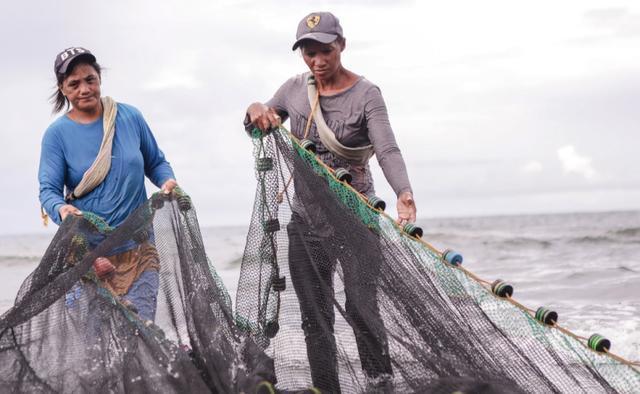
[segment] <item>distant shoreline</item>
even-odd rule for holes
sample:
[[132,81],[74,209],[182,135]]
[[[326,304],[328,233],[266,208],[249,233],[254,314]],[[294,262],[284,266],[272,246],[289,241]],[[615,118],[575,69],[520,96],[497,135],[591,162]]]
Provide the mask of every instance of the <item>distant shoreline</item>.
[[[630,214],[640,214],[640,209],[634,210],[625,209],[623,210],[609,210],[577,211],[546,212],[534,213],[511,213],[497,214],[475,215],[462,215],[458,216],[452,215],[441,216],[435,215],[418,217],[416,221],[419,225],[432,221],[460,220],[512,218],[541,217],[557,216],[584,215],[589,215]],[[40,231],[34,232],[5,233],[0,228],[0,238],[42,236],[46,235],[51,236],[57,231],[57,224],[49,224],[49,226]],[[249,223],[245,225],[230,225],[226,224],[216,225],[207,225],[201,226],[202,231],[213,230],[231,229],[235,230],[244,229],[248,231]],[[387,208],[387,214],[395,218],[395,212]],[[429,208],[421,206],[424,211]]]

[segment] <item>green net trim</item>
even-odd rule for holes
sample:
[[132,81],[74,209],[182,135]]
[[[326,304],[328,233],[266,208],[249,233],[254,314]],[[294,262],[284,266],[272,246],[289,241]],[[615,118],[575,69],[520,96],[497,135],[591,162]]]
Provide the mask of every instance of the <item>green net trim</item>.
[[83,217],[97,228],[100,233],[107,234],[111,232],[116,228],[111,227],[103,218],[99,216],[94,213],[87,211],[83,211]]
[[[537,342],[536,346],[548,347],[572,356],[576,363],[588,364],[607,373],[609,383],[618,389],[632,386],[640,375],[639,371],[604,354],[598,353],[588,348],[580,341],[556,329],[549,327],[538,321],[526,311],[503,299],[497,297],[488,289],[462,271],[442,261],[436,250],[428,248],[425,244],[409,236],[394,224],[392,219],[372,208],[361,199],[354,190],[337,180],[329,170],[319,162],[313,153],[306,150],[299,143],[287,130],[281,128],[277,131],[284,137],[285,141],[290,141],[298,156],[312,168],[314,172],[326,180],[330,188],[340,200],[363,224],[379,233],[401,242],[413,252],[422,263],[422,267],[431,274],[441,291],[454,302],[458,299],[470,299],[479,305],[497,327],[508,335]],[[239,326],[252,326],[250,322],[237,319]],[[254,138],[265,137],[262,133],[254,133]],[[488,351],[492,347],[487,345]]]
[[189,197],[189,196],[183,189],[178,186],[177,186],[173,189],[173,193],[178,197]]
[[380,216],[379,211],[372,208],[359,197],[352,189],[348,187],[342,182],[338,180],[322,165],[318,161],[313,153],[301,147],[298,141],[294,141],[293,146],[300,158],[313,168],[314,172],[325,179],[330,189],[349,210],[358,217],[363,224],[377,232],[381,231],[379,221]]

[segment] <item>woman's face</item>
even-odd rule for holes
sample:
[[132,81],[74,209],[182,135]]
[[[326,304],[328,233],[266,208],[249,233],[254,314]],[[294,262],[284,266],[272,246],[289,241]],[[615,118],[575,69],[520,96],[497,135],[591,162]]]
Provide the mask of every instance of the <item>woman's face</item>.
[[325,80],[331,79],[340,68],[341,66],[341,53],[345,46],[338,40],[335,41],[329,44],[325,44],[315,41],[310,40],[304,44],[302,51],[302,55],[305,62],[316,79]]
[[94,67],[88,64],[82,63],[74,67],[72,72],[63,82],[60,88],[62,92],[67,98],[74,109],[83,112],[93,112],[99,108],[101,91],[100,90],[100,77]]

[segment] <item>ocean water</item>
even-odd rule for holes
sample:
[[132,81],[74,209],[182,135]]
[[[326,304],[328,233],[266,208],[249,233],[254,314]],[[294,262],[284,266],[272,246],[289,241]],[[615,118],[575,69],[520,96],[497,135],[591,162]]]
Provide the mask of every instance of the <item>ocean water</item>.
[[[423,239],[440,249],[452,248],[464,255],[464,266],[485,280],[491,281],[500,278],[514,285],[514,299],[533,309],[544,305],[558,312],[560,325],[583,337],[598,333],[612,340],[612,352],[635,361],[640,361],[640,212],[611,212],[607,213],[588,213],[443,219],[427,219],[419,222],[425,231]],[[50,242],[51,235],[14,235],[0,237],[0,272],[2,279],[0,290],[0,314],[10,307],[21,283],[35,267]],[[243,227],[215,227],[202,229],[207,253],[234,299],[247,229]]]
[[489,282],[499,278],[514,284],[514,299],[534,310],[541,306],[548,306],[560,314],[558,324],[585,338],[597,332],[612,340],[612,352],[635,361],[640,361],[640,212],[612,212],[608,213],[588,213],[428,220],[423,222],[425,233],[424,239],[440,249],[450,248],[463,253],[465,267]]

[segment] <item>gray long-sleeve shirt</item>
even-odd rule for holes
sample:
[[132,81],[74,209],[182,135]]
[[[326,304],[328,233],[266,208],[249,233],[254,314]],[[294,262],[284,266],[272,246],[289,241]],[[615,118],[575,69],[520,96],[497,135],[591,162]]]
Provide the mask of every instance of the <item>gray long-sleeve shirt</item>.
[[[320,97],[320,104],[326,123],[343,145],[350,147],[357,147],[373,144],[375,154],[387,180],[397,195],[411,189],[406,167],[389,122],[386,106],[379,88],[369,81],[361,77],[351,88],[334,95]],[[304,73],[290,79],[282,85],[266,105],[275,109],[283,119],[290,118],[292,133],[299,138],[303,138],[308,117],[311,111],[307,90],[307,79],[310,73]],[[360,192],[369,196],[375,193],[369,165],[358,165],[336,156],[325,148],[321,142],[314,122],[312,122],[307,138],[316,144],[318,157],[332,168],[344,167],[353,175],[352,186]]]

